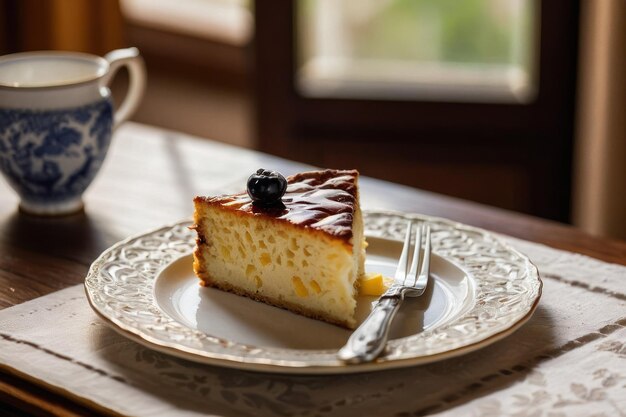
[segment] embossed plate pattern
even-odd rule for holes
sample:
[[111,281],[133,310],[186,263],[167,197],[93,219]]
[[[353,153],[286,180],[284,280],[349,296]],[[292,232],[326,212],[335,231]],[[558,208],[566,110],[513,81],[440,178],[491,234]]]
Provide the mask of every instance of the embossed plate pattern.
[[127,239],[106,250],[92,265],[85,281],[86,292],[92,308],[116,330],[126,336],[151,348],[198,362],[258,371],[286,373],[341,373],[371,371],[427,363],[466,353],[478,349],[507,336],[529,319],[540,298],[542,285],[537,269],[529,259],[486,231],[439,218],[413,214],[373,211],[366,211],[364,218],[366,236],[402,241],[408,219],[426,222],[431,226],[434,253],[462,268],[474,281],[474,302],[466,311],[440,326],[434,326],[419,333],[389,341],[387,353],[372,364],[346,365],[335,359],[336,350],[306,350],[251,346],[213,336],[187,326],[175,320],[159,308],[155,299],[154,286],[159,272],[179,258],[189,255],[195,245],[195,233],[188,229],[190,222],[182,222]]

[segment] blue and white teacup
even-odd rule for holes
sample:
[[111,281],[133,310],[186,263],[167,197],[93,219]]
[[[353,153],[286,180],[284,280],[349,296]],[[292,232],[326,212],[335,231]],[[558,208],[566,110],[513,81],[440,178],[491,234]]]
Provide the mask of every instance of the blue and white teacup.
[[[97,173],[106,155],[113,130],[133,113],[139,104],[145,85],[145,70],[143,62],[136,47],[109,52],[104,58],[84,53],[47,51],[19,53],[0,57],[0,169],[9,183],[20,197],[20,209],[29,213],[41,215],[60,215],[78,211],[83,208],[82,195]],[[118,110],[114,111],[108,83],[121,66],[127,66],[130,74],[129,92]]]

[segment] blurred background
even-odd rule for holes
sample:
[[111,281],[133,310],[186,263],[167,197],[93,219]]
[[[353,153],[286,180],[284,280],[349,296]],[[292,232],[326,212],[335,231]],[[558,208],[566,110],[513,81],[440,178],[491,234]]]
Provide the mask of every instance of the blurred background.
[[[47,49],[83,51],[101,55],[117,47],[138,46],[147,63],[149,89],[133,120],[327,167],[359,169],[363,174],[521,212],[578,225],[591,233],[626,238],[626,4],[621,0],[306,0],[265,2],[245,0],[0,0],[0,54]],[[120,74],[114,82],[114,96],[125,90],[126,74]]]

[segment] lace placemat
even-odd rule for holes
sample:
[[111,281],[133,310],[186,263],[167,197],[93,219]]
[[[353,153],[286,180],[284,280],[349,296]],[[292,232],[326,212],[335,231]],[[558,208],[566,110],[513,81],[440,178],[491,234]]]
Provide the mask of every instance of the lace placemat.
[[513,335],[484,349],[460,357],[422,366],[369,374],[330,376],[282,376],[238,371],[196,364],[154,352],[124,338],[106,326],[91,310],[80,285],[7,309],[0,311],[0,366],[94,406],[125,415],[142,416],[185,416],[208,415],[241,416],[413,416],[426,415],[455,416],[626,416],[626,267],[604,263],[594,259],[507,237],[512,245],[528,255],[538,267],[544,281],[543,297],[533,318]]

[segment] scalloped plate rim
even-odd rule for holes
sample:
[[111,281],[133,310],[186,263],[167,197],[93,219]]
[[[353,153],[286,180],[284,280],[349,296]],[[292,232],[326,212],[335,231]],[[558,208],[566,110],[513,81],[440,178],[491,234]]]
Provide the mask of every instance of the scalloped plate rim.
[[[319,365],[295,364],[290,361],[282,361],[273,359],[243,358],[239,355],[201,351],[149,336],[123,323],[114,317],[109,317],[94,304],[86,281],[95,274],[98,262],[114,251],[142,237],[166,230],[185,224],[191,224],[191,220],[185,219],[132,235],[110,246],[92,263],[85,279],[84,287],[87,299],[92,310],[108,325],[119,334],[148,348],[183,359],[204,364],[256,372],[263,372],[285,374],[341,374],[377,371],[421,365],[459,356],[481,349],[507,337],[516,331],[531,318],[537,307],[542,294],[543,284],[537,267],[528,257],[514,248],[497,235],[484,229],[436,216],[388,210],[364,210],[365,213],[384,216],[419,219],[425,221],[443,223],[454,229],[463,230],[490,237],[508,251],[526,260],[530,266],[538,285],[537,294],[525,315],[502,330],[475,342],[439,353],[360,364]],[[153,275],[157,276],[171,263],[189,254],[182,254],[163,266]],[[464,271],[464,265],[448,259]],[[398,239],[377,236],[377,238],[393,241]]]

